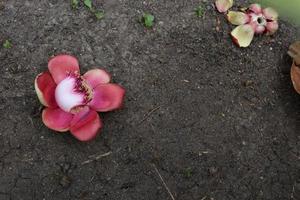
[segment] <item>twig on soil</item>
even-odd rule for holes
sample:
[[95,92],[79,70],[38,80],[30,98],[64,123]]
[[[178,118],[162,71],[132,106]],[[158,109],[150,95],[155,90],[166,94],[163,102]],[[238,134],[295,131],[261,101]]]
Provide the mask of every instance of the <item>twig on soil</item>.
[[151,114],[158,110],[161,106],[158,106],[156,107],[150,111],[146,114],[145,114],[143,119],[137,124],[139,124],[143,123],[146,119],[148,119]]
[[221,22],[219,18],[217,16],[216,20],[216,24],[217,22],[216,28],[215,28],[217,32],[220,32],[220,24]]
[[93,159],[87,160],[81,163],[83,165],[91,163],[91,162],[96,161],[104,157],[109,156],[112,152],[111,151],[100,155],[94,156],[96,155],[90,156],[89,157],[91,158]]
[[291,196],[291,199],[294,199],[295,185],[293,185]]
[[28,118],[33,128],[35,128],[34,125],[33,118],[32,120],[31,116],[28,116]]
[[152,165],[159,177],[163,184],[165,188],[169,194],[172,200],[176,200],[175,199],[173,195],[168,187],[160,173],[157,168],[155,164],[152,164]]

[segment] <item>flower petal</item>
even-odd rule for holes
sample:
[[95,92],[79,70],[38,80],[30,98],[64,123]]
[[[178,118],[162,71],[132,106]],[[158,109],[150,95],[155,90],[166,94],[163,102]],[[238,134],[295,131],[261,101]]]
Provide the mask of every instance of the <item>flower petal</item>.
[[296,91],[296,92],[300,94],[300,68],[294,64],[296,63],[294,61],[293,64],[291,68],[291,78],[294,88]]
[[242,12],[234,11],[229,11],[227,15],[227,18],[229,22],[235,25],[239,25],[246,24],[250,20],[247,14],[246,14]]
[[70,113],[65,112],[59,108],[45,108],[42,113],[42,119],[44,123],[47,127],[56,131],[63,132],[68,131],[70,126],[71,120],[73,119],[73,115]]
[[267,22],[266,28],[267,30],[267,34],[270,35],[274,34],[278,29],[279,26],[277,21],[270,21],[272,22]]
[[252,26],[248,24],[244,25],[241,25],[235,28],[231,33],[231,35],[235,43],[241,47],[245,47],[249,46],[254,36],[254,30]]
[[121,107],[123,102],[123,99],[125,94],[125,90],[120,86],[116,84],[102,84],[97,86],[94,90],[94,95],[92,101],[90,102],[90,106],[97,111],[101,112],[105,112],[113,110]]
[[269,20],[276,20],[278,19],[278,15],[277,10],[276,12],[273,8],[269,7],[264,9],[262,10],[264,11],[262,11],[265,18]]
[[222,13],[226,12],[227,10],[233,6],[233,0],[216,0],[215,4],[218,11]]
[[252,4],[249,6],[249,10],[255,13],[256,14],[261,14],[262,12],[262,8],[260,4]]
[[105,70],[99,69],[92,69],[94,70],[90,70],[83,75],[84,79],[85,78],[92,88],[95,88],[97,85],[102,84],[109,83],[111,79],[110,73],[109,75]]
[[255,29],[255,33],[257,34],[261,34],[265,32],[266,29],[265,26],[261,25],[257,25]]
[[80,108],[77,113],[75,113],[70,125],[71,127],[78,123],[85,115],[89,113],[91,109],[87,106],[83,106],[82,108],[81,106],[81,110]]
[[51,75],[47,70],[46,72],[40,73],[35,79],[35,90],[40,101],[43,105],[48,107],[55,108],[57,107],[57,104],[55,98],[55,92],[56,84],[53,79]]
[[70,130],[71,134],[79,140],[82,141],[88,141],[93,139],[98,134],[98,130],[102,127],[102,123],[99,116],[97,112],[93,110],[91,110],[87,107],[85,107],[85,108],[75,115],[71,123],[71,126]]
[[290,57],[291,55],[291,58],[293,58],[296,65],[300,65],[300,41],[297,41],[293,43],[289,46],[289,48],[288,52],[287,52]]
[[54,80],[57,84],[64,79],[71,73],[78,73],[79,75],[79,65],[78,61],[75,57],[68,55],[60,55],[53,57],[48,63],[48,68]]

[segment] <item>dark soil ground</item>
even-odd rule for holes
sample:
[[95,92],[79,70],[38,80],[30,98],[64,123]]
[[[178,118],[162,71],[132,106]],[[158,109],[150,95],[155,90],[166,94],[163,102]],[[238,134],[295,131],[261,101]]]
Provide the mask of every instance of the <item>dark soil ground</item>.
[[[300,199],[300,97],[292,88],[289,73],[291,61],[286,54],[288,46],[300,36],[295,26],[280,20],[280,30],[272,37],[256,37],[249,48],[241,49],[233,44],[228,34],[233,27],[227,23],[223,15],[216,12],[210,1],[184,0],[139,1],[135,0],[94,0],[95,7],[105,10],[105,18],[99,21],[82,5],[76,10],[72,10],[68,0],[0,0],[0,42],[10,39],[13,45],[9,50],[1,47],[0,52],[0,200],[75,200],[172,200],[167,187],[176,200],[277,200]],[[90,143],[81,143],[68,134],[58,134],[42,125],[40,105],[34,90],[34,77],[46,69],[49,56],[68,52],[78,57],[83,72],[99,65],[113,74],[113,81],[125,86],[127,93],[125,106],[122,110],[101,115],[105,126],[98,137]],[[137,21],[144,11],[155,14],[156,21],[153,29],[147,30]],[[205,12],[202,18],[195,16],[194,10],[201,2]],[[236,1],[236,6],[247,5],[245,1]],[[98,156],[107,153],[104,157]]]

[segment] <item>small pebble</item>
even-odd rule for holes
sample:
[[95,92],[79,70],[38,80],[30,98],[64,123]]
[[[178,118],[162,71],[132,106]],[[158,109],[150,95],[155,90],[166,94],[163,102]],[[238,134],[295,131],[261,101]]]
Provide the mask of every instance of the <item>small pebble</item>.
[[243,85],[246,87],[252,86],[254,83],[254,82],[250,80],[247,80],[243,82]]
[[216,173],[217,173],[218,170],[217,167],[210,167],[209,169],[209,173],[212,175]]
[[60,183],[60,185],[65,188],[70,186],[71,182],[72,182],[70,177],[69,177],[65,175],[61,178]]

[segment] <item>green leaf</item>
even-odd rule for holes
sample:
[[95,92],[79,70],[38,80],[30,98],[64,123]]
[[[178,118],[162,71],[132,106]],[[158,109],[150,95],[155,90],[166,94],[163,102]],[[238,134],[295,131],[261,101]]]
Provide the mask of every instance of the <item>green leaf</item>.
[[12,43],[8,40],[5,40],[3,44],[3,47],[6,49],[8,49],[12,47]]
[[84,5],[90,9],[92,9],[92,0],[84,0]]
[[153,26],[154,20],[155,19],[153,15],[149,14],[147,14],[147,13],[143,15],[143,20],[142,20],[144,24],[147,28],[151,28]]
[[195,11],[197,16],[200,17],[202,17],[204,13],[204,9],[200,4],[196,9]]
[[71,5],[72,9],[78,9],[79,1],[77,0],[71,0]]
[[185,169],[184,172],[185,176],[188,178],[192,177],[193,170],[189,167]]
[[97,19],[100,20],[103,18],[104,18],[104,12],[102,11],[95,11],[94,14]]

